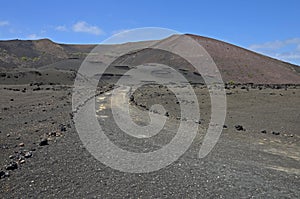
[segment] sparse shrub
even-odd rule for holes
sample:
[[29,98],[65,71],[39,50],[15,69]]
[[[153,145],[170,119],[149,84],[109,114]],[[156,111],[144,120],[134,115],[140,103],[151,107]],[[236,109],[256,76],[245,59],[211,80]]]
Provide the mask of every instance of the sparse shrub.
[[28,57],[24,56],[22,56],[21,59],[23,61],[28,61]]
[[40,60],[40,58],[38,57],[34,57],[33,60],[33,62],[36,62]]
[[232,80],[231,79],[228,83],[228,84],[233,85],[236,83]]

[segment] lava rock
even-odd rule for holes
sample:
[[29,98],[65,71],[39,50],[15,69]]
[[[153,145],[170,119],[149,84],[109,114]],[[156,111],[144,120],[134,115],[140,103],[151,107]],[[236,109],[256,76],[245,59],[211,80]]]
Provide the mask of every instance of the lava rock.
[[5,172],[1,170],[0,173],[0,179],[5,177]]
[[268,132],[265,130],[261,130],[261,133],[266,134]]
[[2,178],[9,177],[10,176],[9,172],[6,172],[1,170],[0,173],[0,180]]
[[236,130],[239,131],[245,131],[245,128],[241,125],[235,125]]
[[6,166],[5,169],[8,170],[14,170],[18,168],[18,164],[16,162],[12,162]]
[[39,146],[43,146],[48,145],[48,139],[46,138],[44,138],[40,141]]
[[196,120],[195,123],[200,124],[201,124],[201,121],[200,120]]
[[225,129],[229,128],[228,127],[228,126],[224,124],[223,127]]
[[24,156],[25,158],[29,158],[32,157],[32,151],[29,151],[25,153]]
[[132,102],[134,101],[134,96],[132,94],[129,99],[131,103]]
[[18,162],[21,164],[25,163],[25,160],[23,159]]
[[59,126],[61,132],[65,132],[67,130],[65,125],[61,124]]
[[275,135],[280,135],[280,132],[277,132],[273,131],[272,134]]

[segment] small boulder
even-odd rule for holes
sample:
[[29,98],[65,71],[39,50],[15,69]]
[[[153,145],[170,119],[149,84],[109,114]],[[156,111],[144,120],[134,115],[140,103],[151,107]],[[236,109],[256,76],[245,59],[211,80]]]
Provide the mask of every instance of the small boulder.
[[239,131],[245,131],[245,128],[241,125],[235,125],[236,130]]
[[61,132],[65,132],[67,130],[65,125],[64,124],[60,124],[59,127]]
[[0,180],[2,178],[9,177],[10,176],[9,172],[6,172],[1,170],[0,173]]
[[25,153],[24,156],[25,158],[29,158],[32,157],[32,151],[29,151]]
[[10,164],[6,165],[5,169],[8,170],[14,170],[18,168],[18,164],[15,162],[11,162]]
[[5,177],[5,172],[1,170],[0,173],[0,179]]
[[40,142],[39,145],[42,146],[48,145],[48,139],[47,138],[43,138]]
[[261,130],[261,133],[266,134],[268,132],[265,130]]
[[272,134],[275,135],[280,135],[280,132],[277,132],[273,131]]

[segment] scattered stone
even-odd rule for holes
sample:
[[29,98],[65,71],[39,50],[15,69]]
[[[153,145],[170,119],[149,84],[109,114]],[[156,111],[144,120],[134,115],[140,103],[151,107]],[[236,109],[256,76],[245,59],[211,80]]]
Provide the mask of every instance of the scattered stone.
[[246,129],[242,127],[244,126],[240,125],[235,125],[236,130],[239,131],[245,131]]
[[134,101],[134,96],[132,94],[129,99],[131,103],[132,102]]
[[9,172],[5,172],[5,177],[10,177],[10,173]]
[[266,130],[262,130],[261,133],[266,134],[268,132]]
[[5,177],[5,172],[1,170],[0,173],[0,179]]
[[228,126],[224,124],[223,127],[225,129],[229,128],[228,127]]
[[52,137],[56,137],[57,133],[55,132],[51,132],[47,134],[49,135],[48,136]]
[[34,91],[38,91],[42,89],[39,87],[31,89]]
[[46,138],[44,138],[40,141],[39,146],[43,146],[48,145],[48,139]]
[[165,114],[166,117],[169,117],[169,113],[167,111]]
[[12,162],[6,166],[5,169],[8,170],[14,170],[18,168],[18,164],[16,162]]
[[24,159],[20,160],[19,164],[20,163],[21,164],[25,163],[25,160]]
[[20,147],[24,147],[26,145],[24,143],[20,143],[19,146]]
[[280,135],[280,132],[277,132],[273,131],[272,134],[275,135]]
[[10,137],[10,134],[5,135],[8,137]]
[[196,120],[195,123],[200,124],[201,124],[201,121],[200,120]]
[[61,132],[65,132],[67,130],[64,124],[60,124],[59,127]]
[[24,156],[25,158],[29,158],[32,157],[32,151],[29,151],[25,153]]
[[9,177],[10,176],[9,172],[6,172],[1,170],[0,173],[0,180],[2,178]]
[[10,155],[9,158],[10,159],[12,159],[16,157],[14,155]]

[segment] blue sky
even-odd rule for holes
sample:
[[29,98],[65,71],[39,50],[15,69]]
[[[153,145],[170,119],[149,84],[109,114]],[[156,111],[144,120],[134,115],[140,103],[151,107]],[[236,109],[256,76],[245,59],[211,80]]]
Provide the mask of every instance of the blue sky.
[[174,0],[123,0],[95,1],[90,0],[80,1],[64,1],[60,0],[42,1],[33,0],[23,1],[23,0],[1,1],[0,23],[0,40],[15,39],[28,39],[49,38],[55,42],[70,43],[99,43],[119,31],[144,27],[159,27],[172,29],[184,33],[191,33],[218,39],[281,59],[290,62],[300,65],[300,0],[277,1],[273,0],[252,0],[244,1],[240,0],[224,1],[209,0],[205,1],[197,0],[178,1]]

